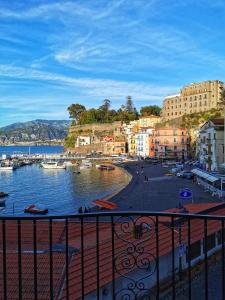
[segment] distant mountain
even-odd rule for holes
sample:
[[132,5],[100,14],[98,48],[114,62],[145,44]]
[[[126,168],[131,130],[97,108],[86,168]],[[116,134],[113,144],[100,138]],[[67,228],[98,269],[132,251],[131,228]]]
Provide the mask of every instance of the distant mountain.
[[68,130],[71,122],[66,120],[42,120],[38,119],[36,120],[20,123],[16,123],[0,128],[0,142],[5,143],[30,142],[40,141],[63,140],[67,136]]

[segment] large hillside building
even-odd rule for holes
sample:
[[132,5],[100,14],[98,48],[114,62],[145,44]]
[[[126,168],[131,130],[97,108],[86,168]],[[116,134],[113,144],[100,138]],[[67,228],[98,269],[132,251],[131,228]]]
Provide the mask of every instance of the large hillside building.
[[188,114],[206,111],[215,108],[219,107],[221,100],[221,93],[223,90],[223,82],[218,80],[211,80],[198,83],[193,83],[182,88],[179,94],[168,96],[164,99],[161,115],[164,121],[183,116],[184,114]]

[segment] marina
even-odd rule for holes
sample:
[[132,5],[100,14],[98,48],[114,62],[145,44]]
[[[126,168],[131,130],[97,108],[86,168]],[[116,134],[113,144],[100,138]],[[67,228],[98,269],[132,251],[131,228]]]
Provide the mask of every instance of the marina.
[[[31,205],[39,206],[43,206],[47,208],[49,214],[68,214],[77,213],[79,207],[92,207],[94,200],[104,198],[123,188],[128,183],[130,179],[129,175],[120,168],[116,166],[113,173],[98,170],[95,166],[96,160],[88,159],[93,166],[79,169],[82,164],[82,159],[73,159],[71,164],[66,165],[66,169],[40,168],[41,159],[36,160],[26,159],[29,157],[28,148],[26,148],[27,154],[23,153],[16,157],[14,156],[13,160],[17,166],[12,171],[4,170],[0,170],[0,191],[9,194],[5,202],[5,207],[1,211],[1,215],[23,215],[25,208]],[[46,154],[42,153],[44,158],[47,154],[51,157],[55,155],[61,155],[62,153],[50,153]],[[52,147],[52,152],[56,150]],[[19,165],[18,161],[23,163]],[[29,154],[33,156],[37,153],[32,154]],[[2,147],[6,151],[6,147]],[[33,150],[31,146],[31,152]],[[2,153],[0,153],[1,158]],[[71,162],[71,160],[66,161]]]

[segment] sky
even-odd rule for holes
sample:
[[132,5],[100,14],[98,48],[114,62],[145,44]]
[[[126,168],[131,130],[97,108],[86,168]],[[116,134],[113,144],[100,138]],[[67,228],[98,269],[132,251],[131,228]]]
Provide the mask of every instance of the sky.
[[21,122],[36,119],[68,119],[67,107],[72,103],[81,103],[88,108],[100,106],[105,98],[110,99],[113,108],[118,109],[126,100],[126,96],[131,95],[137,110],[146,105],[162,105],[163,97],[178,92],[182,86],[190,83],[213,79],[225,80],[224,72],[225,68],[225,0],[219,0],[95,0],[76,0],[70,1],[58,0],[30,0],[24,1],[12,0],[8,1],[0,0],[0,127],[16,122]]

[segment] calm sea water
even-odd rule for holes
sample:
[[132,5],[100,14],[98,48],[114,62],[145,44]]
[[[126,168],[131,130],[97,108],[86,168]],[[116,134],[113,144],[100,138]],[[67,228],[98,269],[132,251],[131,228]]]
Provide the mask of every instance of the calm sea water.
[[0,146],[0,155],[5,154],[11,155],[14,154],[28,154],[30,151],[30,154],[55,154],[62,153],[63,151],[63,146]]
[[[119,188],[123,187],[129,180],[129,176],[119,167],[112,171],[101,171],[94,168],[81,170],[79,175],[72,172],[78,168],[76,167],[70,167],[65,170],[49,170],[41,168],[37,165],[32,165],[19,168],[14,171],[0,171],[0,190],[9,193],[9,197],[6,198],[6,209],[0,213],[1,214],[14,215],[23,215],[23,209],[30,204],[41,204],[45,206],[49,209],[49,214],[69,214],[76,213],[78,208],[81,206],[90,206],[93,200],[104,197],[114,192]],[[33,151],[39,150],[33,153],[48,153],[40,151],[47,151],[50,153],[60,153],[54,151],[62,151],[62,149],[54,147],[46,150],[46,146],[44,146],[45,150],[40,148]],[[12,151],[12,149],[7,150],[4,146],[6,151]]]

